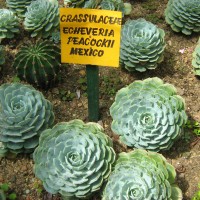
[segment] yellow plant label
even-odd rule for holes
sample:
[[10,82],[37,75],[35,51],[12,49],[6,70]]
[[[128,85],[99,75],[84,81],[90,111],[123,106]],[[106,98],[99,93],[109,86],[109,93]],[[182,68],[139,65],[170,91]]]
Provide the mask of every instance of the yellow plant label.
[[120,38],[121,25],[122,21],[122,13],[118,11],[99,10],[93,9],[66,8],[65,8],[60,8],[60,21],[61,43],[61,62],[65,63],[86,64],[94,65],[115,67],[119,67]]

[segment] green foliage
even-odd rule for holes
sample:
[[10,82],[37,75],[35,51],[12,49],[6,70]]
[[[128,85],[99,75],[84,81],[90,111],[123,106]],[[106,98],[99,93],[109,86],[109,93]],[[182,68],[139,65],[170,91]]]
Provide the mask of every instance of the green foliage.
[[59,89],[59,95],[61,99],[61,100],[66,101],[71,101],[76,97],[76,93],[75,92],[71,92],[69,89],[68,91],[63,89]]
[[2,142],[0,142],[0,158],[3,157],[5,157],[8,150]]
[[160,199],[171,200],[182,200],[182,193],[178,186],[175,185],[176,172],[173,166],[168,163],[164,157],[160,154],[152,152],[148,152],[144,150],[137,150],[127,153],[120,153],[114,169],[109,178],[106,186],[103,192],[103,196],[102,200],[121,200],[130,199],[145,200],[156,200]]
[[39,145],[34,152],[33,157],[35,165],[34,166],[34,173],[43,183],[44,188],[50,193],[54,194],[59,192],[64,198],[86,198],[96,191],[100,189],[104,181],[107,180],[111,172],[111,167],[115,160],[115,153],[112,147],[112,141],[108,136],[104,134],[103,129],[98,123],[88,123],[86,124],[80,120],[73,120],[68,122],[59,123],[52,128],[44,131],[41,135]]
[[200,182],[198,185],[199,189],[192,198],[192,200],[200,200]]
[[165,47],[165,43],[164,39],[165,33],[162,29],[158,28],[153,24],[149,22],[144,19],[139,19],[135,20],[128,20],[122,28],[121,38],[120,55],[120,61],[121,65],[127,69],[129,71],[136,71],[143,72],[147,70],[148,69],[154,69],[156,68],[158,63],[160,63],[163,59],[163,52]]
[[53,125],[54,119],[54,115],[52,105],[48,100],[46,100],[42,94],[31,86],[18,83],[8,83],[0,86],[0,142],[3,142],[6,148],[12,152],[17,153],[23,152],[27,153],[32,152],[37,145],[39,141],[39,137],[42,131]]
[[193,57],[192,64],[194,71],[195,75],[196,75],[200,76],[200,38],[198,42],[198,43],[193,53]]
[[193,133],[197,136],[200,136],[200,123],[196,121],[192,121],[188,120],[185,126],[187,128],[191,129]]
[[27,10],[27,6],[29,6],[32,0],[6,0],[6,4],[8,8],[9,6],[9,9],[13,11],[19,18],[24,18],[26,10]]
[[120,136],[120,140],[130,147],[134,147],[144,149],[155,151],[166,150],[170,149],[173,144],[182,134],[183,127],[187,120],[187,116],[185,110],[184,100],[180,96],[176,94],[176,90],[173,85],[169,84],[164,84],[162,80],[156,77],[154,78],[149,78],[142,81],[136,81],[126,87],[119,90],[115,98],[115,101],[110,108],[110,112],[113,119],[112,125],[111,127],[114,132]]
[[59,24],[59,6],[57,0],[53,1],[47,0],[35,0],[37,1],[32,1],[30,5],[27,7],[27,11],[25,14],[24,27],[27,31],[31,32],[31,37],[39,37],[46,38],[48,37],[58,28]]
[[6,183],[4,183],[0,185],[0,199],[3,200],[14,200],[18,197],[17,196],[14,192],[12,192],[8,184]]
[[47,40],[45,41],[40,41],[40,40],[35,44],[30,44],[22,47],[16,55],[14,60],[13,67],[17,72],[17,76],[21,79],[25,80],[29,83],[34,84],[40,87],[45,88],[51,87],[57,82],[58,78],[58,74],[60,70],[60,48],[56,46],[53,42]]
[[61,38],[60,37],[60,31],[56,31],[52,33],[50,39],[52,41],[57,44],[60,43]]
[[165,12],[165,18],[166,22],[170,25],[173,31],[177,32],[181,32],[186,35],[191,35],[193,31],[194,32],[200,32],[200,0],[169,0]]
[[90,8],[94,9],[97,8],[97,7],[100,3],[102,0],[64,0],[64,4],[68,7],[79,8]]
[[19,22],[17,18],[11,10],[5,9],[0,9],[0,40],[6,38],[13,38],[16,33],[19,33]]
[[5,57],[4,46],[2,45],[0,45],[0,65],[4,64],[5,62]]

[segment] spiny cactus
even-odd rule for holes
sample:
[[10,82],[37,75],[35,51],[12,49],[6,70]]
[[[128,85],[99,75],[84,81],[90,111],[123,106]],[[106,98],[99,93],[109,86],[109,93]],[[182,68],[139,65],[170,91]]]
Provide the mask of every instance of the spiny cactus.
[[30,83],[36,85],[40,87],[47,88],[52,86],[56,83],[60,69],[60,50],[53,42],[49,41],[45,40],[47,41],[39,41],[38,40],[36,44],[30,44],[22,47],[16,55],[14,61],[13,66],[17,73],[17,76],[21,79],[25,80]]
[[194,69],[194,73],[199,76],[200,76],[200,38],[198,42],[198,43],[193,53],[193,56],[192,65]]
[[35,90],[32,86],[19,83],[7,83],[0,86],[0,141],[4,144],[6,149],[15,153],[25,152],[26,153],[32,152],[37,145],[39,141],[39,137],[42,131],[52,126],[54,121],[54,114],[52,108],[52,104],[47,100],[44,97],[39,91]]
[[27,31],[31,32],[31,37],[39,37],[46,38],[50,36],[52,32],[58,28],[59,24],[59,6],[57,0],[36,0],[31,2],[31,3],[27,8],[27,12],[25,13],[24,26]]
[[8,38],[13,38],[16,33],[19,33],[19,23],[18,19],[11,10],[5,9],[0,9],[0,42],[1,40],[1,39]]

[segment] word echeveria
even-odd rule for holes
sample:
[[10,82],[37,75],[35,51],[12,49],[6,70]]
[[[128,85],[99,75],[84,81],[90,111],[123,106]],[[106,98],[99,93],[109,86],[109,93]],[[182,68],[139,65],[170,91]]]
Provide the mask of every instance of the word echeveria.
[[52,110],[52,104],[47,100],[44,97],[39,91],[35,90],[32,86],[26,85],[19,83],[14,83],[8,84],[8,83],[0,86],[0,142],[4,142],[3,143],[7,149],[16,153],[25,152],[32,152],[37,145],[39,141],[39,137],[42,131],[49,127],[51,127],[54,121],[54,114]]
[[177,32],[181,32],[186,35],[191,35],[193,31],[194,32],[200,32],[200,0],[169,0],[165,12],[165,18],[166,22],[170,25],[173,31]]
[[185,108],[184,101],[180,96],[176,94],[176,89],[170,84],[164,84],[162,80],[158,78],[149,78],[142,81],[136,81],[126,87],[119,90],[115,98],[115,101],[110,108],[110,112],[113,119],[112,126],[113,131],[120,136],[120,140],[130,147],[134,147],[144,149],[155,151],[166,150],[170,148],[173,144],[175,140],[181,136],[183,126],[187,120],[187,116],[185,112]]
[[135,20],[128,20],[122,28],[121,38],[120,55],[120,61],[121,65],[127,69],[129,71],[136,71],[143,72],[149,69],[154,69],[156,68],[158,63],[160,63],[163,59],[163,52],[165,47],[165,43],[164,38],[165,34],[163,30],[157,27],[153,24],[149,22],[144,19],[139,19]]
[[178,186],[175,184],[175,180],[176,174],[174,167],[168,163],[164,157],[160,154],[153,152],[148,152],[144,150],[137,150],[127,153],[120,153],[114,169],[109,178],[106,186],[104,190],[102,200],[125,200],[129,199],[134,200],[156,200],[160,199],[164,200],[182,200],[182,193]]
[[47,191],[53,194],[60,193],[64,198],[68,199],[69,197],[76,198],[86,198],[94,192],[100,189],[104,181],[107,180],[111,171],[111,167],[115,160],[115,154],[112,145],[112,140],[104,134],[101,126],[95,123],[84,124],[81,120],[71,120],[73,121],[60,123],[56,125],[51,129],[48,129],[43,132],[40,138],[39,145],[35,151],[33,157],[35,162],[34,171],[37,177],[42,180],[44,186]]

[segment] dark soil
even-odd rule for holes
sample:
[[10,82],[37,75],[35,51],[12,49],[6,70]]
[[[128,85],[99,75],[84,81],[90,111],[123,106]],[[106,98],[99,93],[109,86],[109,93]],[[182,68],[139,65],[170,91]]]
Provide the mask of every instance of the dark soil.
[[[150,77],[158,77],[171,84],[177,88],[178,94],[184,98],[186,103],[186,110],[190,120],[200,122],[200,80],[194,75],[191,63],[192,57],[192,53],[196,45],[199,38],[199,34],[194,34],[190,36],[186,36],[180,33],[174,33],[164,20],[164,9],[166,8],[167,0],[140,0],[136,1],[131,1],[133,6],[133,13],[124,20],[135,19],[142,17],[156,24],[165,31],[166,35],[165,39],[167,44],[165,50],[164,61],[154,70],[143,73],[131,73],[119,68],[100,67],[100,119],[99,123],[105,128],[105,132],[113,139],[116,152],[127,151],[127,147],[121,144],[116,136],[110,129],[110,125],[112,120],[109,114],[109,109],[114,100],[117,90],[127,85],[136,80],[141,80]],[[86,99],[85,66],[71,65],[63,64],[61,81],[57,86],[48,90],[39,90],[44,94],[46,98],[50,100],[54,106],[54,110],[56,119],[55,123],[59,122],[68,121],[74,119],[81,119],[88,123],[87,98]],[[180,140],[167,152],[162,152],[169,162],[176,168],[177,174],[177,183],[183,192],[185,200],[189,200],[197,190],[200,182],[200,141],[198,137],[193,134],[191,130],[185,129],[185,136]],[[33,174],[33,161],[30,155],[19,155],[16,157],[0,158],[0,183],[9,183],[10,187],[17,195],[19,200],[25,200],[60,199],[59,196],[53,196],[44,190],[41,183]],[[2,44],[6,46],[6,62],[3,67],[0,83],[10,82],[14,80],[16,76],[14,71],[11,66],[15,55],[18,50],[20,45],[29,39],[29,34],[21,28],[22,33],[12,40],[3,40]],[[0,0],[0,8],[5,6],[4,0]],[[93,199],[100,199],[97,194]]]

